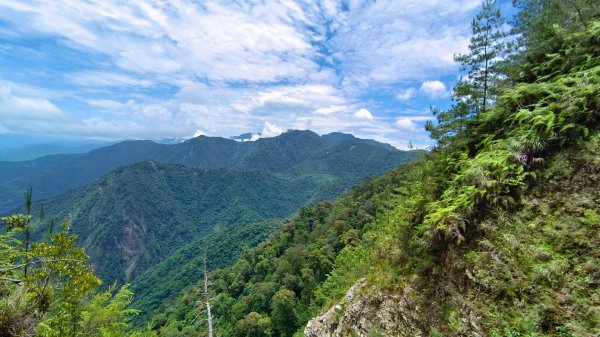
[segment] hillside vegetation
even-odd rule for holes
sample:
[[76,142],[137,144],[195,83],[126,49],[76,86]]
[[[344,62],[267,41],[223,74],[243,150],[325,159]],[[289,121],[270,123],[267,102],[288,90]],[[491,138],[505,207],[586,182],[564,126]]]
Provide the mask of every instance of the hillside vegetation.
[[[144,161],[115,169],[94,182],[34,204],[32,214],[38,214],[43,209],[46,220],[32,223],[32,238],[39,239],[47,236],[52,227],[49,223],[67,221],[71,224],[71,233],[78,235],[78,246],[84,248],[97,276],[107,285],[129,283],[137,295],[135,305],[143,311],[136,322],[143,320],[163,302],[176,297],[181,290],[199,277],[199,270],[191,270],[199,261],[190,256],[206,239],[222,241],[220,256],[210,255],[210,267],[226,267],[244,246],[254,246],[271,233],[273,226],[251,224],[265,220],[288,217],[308,203],[335,198],[367,177],[380,174],[415,156],[416,152],[404,152],[376,142],[357,139],[345,134],[318,135],[308,131],[290,131],[278,137],[264,140],[249,147],[230,140],[203,137],[189,141],[184,149],[174,147],[161,154],[197,166],[231,166],[219,168],[196,168],[179,164]],[[133,160],[149,154],[141,150],[128,156],[124,153],[140,146],[151,149],[163,149],[167,146],[148,142],[122,143],[81,155],[73,165],[90,165],[104,159],[107,168],[121,159]],[[49,167],[59,162],[61,157],[48,157],[42,160]],[[223,146],[239,149],[239,158],[231,157]],[[53,178],[59,181],[72,171],[68,170]],[[52,170],[40,170],[41,176],[49,175]],[[160,285],[156,286],[157,275],[162,275]],[[248,224],[248,229],[234,230]]]
[[248,224],[234,228],[222,229],[201,237],[175,251],[156,265],[140,274],[131,285],[131,290],[136,294],[131,305],[141,312],[135,316],[134,322],[143,326],[153,313],[167,302],[175,298],[188,286],[197,282],[202,276],[205,255],[201,253],[206,251],[207,267],[211,270],[222,268],[232,265],[243,250],[255,246],[264,241],[267,237],[281,226],[282,220],[273,220]]
[[[467,76],[454,88],[455,105],[447,111],[434,111],[438,121],[426,126],[437,145],[431,153],[361,185],[339,199],[305,206],[283,225],[259,223],[256,228],[275,228],[275,232],[257,247],[244,249],[233,265],[210,271],[208,284],[216,336],[394,336],[591,337],[600,335],[600,96],[600,9],[594,0],[533,0],[515,2],[520,8],[510,49],[505,43],[505,26],[494,2],[486,1],[474,21],[469,54],[456,56]],[[48,233],[29,244],[30,220],[27,214],[4,218],[8,233],[0,235],[0,335],[15,336],[207,336],[207,317],[202,304],[204,283],[190,284],[176,299],[159,304],[149,294],[147,307],[158,308],[147,326],[132,329],[132,294],[127,286],[102,292],[82,250],[75,247],[70,232]],[[171,257],[191,263],[190,268],[197,269],[203,254],[201,245],[214,250],[216,259],[228,247],[215,242],[196,242]],[[289,173],[301,167],[275,161],[252,161],[260,171],[257,181],[267,173],[292,183]],[[140,275],[149,281],[161,279],[180,287],[178,275],[196,277],[180,270],[171,275],[164,264],[155,271]],[[285,152],[297,143],[287,138],[286,146],[259,153],[265,159],[276,153],[302,158],[300,151]],[[121,170],[148,169],[147,179],[165,176],[153,161]],[[228,168],[215,175],[255,172]],[[231,237],[245,240],[244,228],[238,227]],[[199,195],[174,201],[202,202]],[[249,209],[258,214],[260,199]],[[208,176],[213,170],[199,170]],[[185,173],[176,179],[190,179]],[[135,197],[152,199],[150,194]]]
[[[313,322],[305,335],[376,336],[597,336],[600,332],[600,271],[600,207],[600,24],[593,2],[579,1],[574,4],[586,9],[578,18],[576,8],[554,1],[526,2],[519,18],[522,51],[491,70],[498,74],[494,95],[487,100],[470,93],[462,100],[460,90],[478,90],[476,82],[459,83],[456,106],[446,112],[437,112],[439,123],[428,127],[439,144],[432,154],[364,185],[338,201],[303,208],[283,229],[257,248],[244,252],[234,266],[211,273],[215,322],[218,336],[289,336],[302,333],[307,322],[339,302],[337,309]],[[191,288],[156,319],[158,332],[165,336],[195,336],[205,331],[205,322],[192,318],[199,313],[192,307],[199,290]],[[365,278],[362,294],[341,300],[348,288]],[[395,306],[383,308],[386,298],[395,298]],[[373,310],[357,311],[356,296],[364,309],[371,305]],[[378,316],[376,312],[392,312],[389,316]]]
[[[254,246],[279,227],[279,222],[255,222],[288,216],[307,203],[334,197],[368,176],[378,174],[414,157],[416,153],[402,152],[376,142],[359,140],[349,135],[333,134],[322,137],[310,132],[289,132],[279,138],[267,140],[251,155],[245,156],[246,164],[233,167],[202,169],[153,161],[144,161],[114,170],[96,181],[40,203],[32,202],[30,189],[24,214],[41,214],[34,218],[22,214],[4,218],[8,234],[0,236],[2,265],[0,272],[0,312],[4,315],[0,324],[0,335],[28,335],[61,336],[90,335],[113,331],[117,337],[127,333],[129,323],[134,317],[141,326],[149,314],[198,279],[203,261],[201,252],[206,248],[209,268],[218,268],[230,265],[244,247]],[[135,306],[143,311],[125,309],[134,300],[129,286],[118,288],[114,283],[131,282],[137,294]],[[61,155],[41,160],[49,167],[61,161]],[[130,333],[136,336],[154,333],[147,330]],[[83,250],[74,246],[77,237],[78,246],[85,248],[90,257],[89,261]],[[83,158],[89,155],[74,155]]]
[[[124,283],[129,282],[139,274],[169,255],[174,251],[201,236],[209,234],[215,230],[235,227],[262,220],[289,216],[311,198],[315,188],[304,181],[293,181],[257,171],[242,171],[226,169],[201,170],[173,164],[165,164],[147,161],[132,165],[112,172],[98,181],[44,202],[47,216],[72,223],[72,232],[79,236],[79,245],[86,249],[96,272],[104,281]],[[41,236],[49,229],[45,222],[34,233]],[[301,188],[298,184],[305,184],[306,188]]]
[[[43,203],[46,218],[61,221],[65,220],[73,224],[73,232],[79,236],[79,245],[85,249],[99,277],[107,282],[127,283],[181,247],[217,230],[236,227],[258,221],[290,216],[306,203],[335,198],[367,177],[380,174],[415,156],[415,152],[402,152],[381,144],[359,140],[349,135],[333,134],[321,137],[309,131],[292,131],[253,145],[243,158],[227,157],[227,151],[217,151],[222,144],[238,149],[240,143],[219,138],[205,138],[193,139],[186,149],[198,148],[184,155],[179,147],[165,153],[193,165],[202,166],[232,165],[237,160],[233,167],[200,169],[187,166],[149,161],[144,161],[117,169],[90,184],[77,188],[35,205],[33,212],[37,214]],[[109,146],[80,157],[79,164],[91,163],[88,157],[95,156],[99,160],[114,161],[124,153]],[[48,224],[44,223],[32,230],[35,237],[43,236]],[[135,145],[153,148],[157,143],[142,142]],[[133,150],[126,142],[114,146]],[[66,173],[51,178],[61,180]]]

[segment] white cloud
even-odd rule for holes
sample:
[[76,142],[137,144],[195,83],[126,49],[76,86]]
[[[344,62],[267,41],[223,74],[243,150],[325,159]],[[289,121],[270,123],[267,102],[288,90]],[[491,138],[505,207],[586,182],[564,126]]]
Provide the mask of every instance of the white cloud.
[[354,113],[353,116],[359,119],[373,120],[373,116],[369,110],[362,108]]
[[[200,130],[210,136],[238,134],[260,129],[274,135],[288,128],[309,129],[319,132],[344,131],[398,145],[406,143],[398,134],[398,128],[412,129],[428,116],[402,117],[378,102],[379,96],[370,93],[383,93],[414,105],[420,96],[447,97],[448,89],[438,90],[431,78],[447,78],[458,71],[452,55],[466,51],[470,32],[468,21],[481,0],[425,0],[417,2],[406,0],[353,1],[337,0],[309,1],[277,0],[252,1],[192,0],[136,1],[0,0],[0,20],[11,29],[10,39],[53,40],[58,51],[43,51],[48,59],[55,57],[64,63],[74,60],[77,64],[58,73],[55,83],[37,92],[18,90],[15,101],[27,102],[69,119],[68,127],[38,124],[38,133],[44,130],[118,137],[186,137]],[[82,109],[76,104],[59,104],[66,101],[87,104],[90,109]],[[372,114],[364,106],[377,107],[377,119]],[[427,138],[417,127],[413,132]],[[7,109],[4,99],[0,114]],[[396,118],[409,121],[397,124]]]
[[423,82],[419,90],[433,99],[449,97],[449,93],[444,83],[440,81],[436,80],[429,80],[424,82]]
[[324,85],[310,85],[287,86],[277,87],[259,92],[254,99],[256,104],[262,106],[269,104],[297,105],[306,106],[342,103],[346,100],[340,96],[335,87]]
[[415,2],[410,0],[384,0],[369,2],[358,2],[354,5],[349,5],[350,10],[337,13],[328,19],[332,20],[333,34],[327,45],[334,51],[333,56],[340,65],[345,87],[350,89],[371,87],[375,84],[392,83],[415,80],[424,80],[433,73],[442,74],[452,74],[456,72],[457,67],[453,59],[454,54],[466,52],[470,36],[469,22],[473,11],[481,4],[479,0],[466,0],[448,1],[432,0]]
[[192,134],[192,138],[198,137],[201,136],[206,135],[206,132],[200,129],[197,129],[193,135]]
[[11,88],[6,86],[0,86],[0,118],[5,119],[18,120],[24,123],[26,123],[38,120],[47,121],[56,121],[58,122],[63,121],[66,115],[55,105],[49,101],[44,99],[20,96],[13,93]]
[[[446,72],[456,69],[452,55],[466,51],[470,31],[464,21],[481,2],[474,0],[438,1],[385,0],[374,2],[353,2],[349,4],[331,0],[318,3],[272,0],[261,2],[242,1],[228,2],[206,0],[200,4],[194,0],[149,1],[123,2],[116,0],[97,2],[76,1],[32,0],[28,2],[5,0],[0,5],[7,12],[3,19],[13,24],[22,34],[60,37],[72,47],[108,56],[115,65],[129,72],[160,75],[154,79],[169,81],[173,76],[228,81],[268,82],[283,79],[303,79],[311,76],[321,68],[316,60],[323,57],[341,62],[341,76],[349,83],[363,83],[366,87],[371,83],[397,81],[403,79],[423,79],[430,69]],[[318,44],[323,45],[330,55],[324,55]]]
[[[313,59],[320,53],[312,46],[313,34],[301,28],[308,23],[301,7],[289,1],[271,1],[261,4],[209,1],[200,4],[191,0],[155,2],[141,1],[125,3],[115,0],[109,0],[100,2],[33,0],[27,3],[11,0],[0,3],[0,9],[8,9],[10,14],[3,17],[25,34],[58,36],[74,48],[109,56],[115,65],[126,71],[148,74],[167,75],[171,76],[182,73],[189,77],[204,77],[214,80],[239,81],[273,81],[289,77],[302,78],[319,69]],[[19,24],[27,19],[28,25]]]
[[415,96],[417,92],[418,91],[414,88],[407,88],[409,89],[401,90],[396,96],[396,98],[400,101],[405,101],[409,100]]
[[349,111],[352,107],[351,106],[343,105],[330,105],[330,106],[319,108],[314,111],[315,114],[327,115],[332,114]]
[[265,121],[263,130],[262,130],[260,138],[265,138],[274,137],[279,135],[283,133],[284,131],[283,129],[267,121]]
[[104,99],[89,99],[85,102],[91,105],[99,107],[107,111],[111,112],[115,112],[119,114],[120,110],[122,114],[122,110],[126,107],[126,105],[120,102],[112,100]]
[[401,118],[396,121],[396,124],[399,129],[403,131],[413,132],[417,130],[418,126],[418,125],[408,118]]
[[85,87],[89,86],[104,87],[149,87],[155,84],[150,80],[137,78],[140,76],[128,75],[124,74],[98,71],[89,71],[87,72],[81,72],[68,75],[67,77],[71,82]]

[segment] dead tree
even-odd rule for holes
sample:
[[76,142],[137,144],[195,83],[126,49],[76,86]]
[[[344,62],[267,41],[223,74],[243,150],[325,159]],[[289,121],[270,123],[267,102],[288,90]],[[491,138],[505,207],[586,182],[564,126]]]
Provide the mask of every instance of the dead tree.
[[207,255],[207,249],[205,246],[204,251],[204,259],[203,282],[203,289],[204,301],[196,301],[195,305],[199,307],[203,304],[205,305],[205,310],[201,310],[194,318],[191,322],[191,324],[194,324],[200,315],[206,311],[207,315],[207,319],[206,319],[208,327],[208,337],[213,337],[212,316],[210,304],[210,299],[208,289],[208,285],[209,283],[208,278]]
[[207,314],[208,333],[208,337],[213,337],[212,317],[208,290],[208,279],[207,256],[207,249],[205,246],[204,253],[204,296]]

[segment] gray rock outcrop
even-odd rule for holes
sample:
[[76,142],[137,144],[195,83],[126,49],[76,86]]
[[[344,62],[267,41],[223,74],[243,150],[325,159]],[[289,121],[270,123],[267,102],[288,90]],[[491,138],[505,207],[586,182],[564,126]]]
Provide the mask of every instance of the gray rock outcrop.
[[418,307],[404,294],[409,294],[410,290],[406,289],[401,293],[389,293],[383,292],[374,287],[367,285],[363,278],[349,289],[342,302],[334,306],[324,314],[309,321],[304,331],[304,336],[308,337],[369,336],[395,336],[402,337],[407,336],[416,337],[423,336],[422,329],[417,325],[420,311]]

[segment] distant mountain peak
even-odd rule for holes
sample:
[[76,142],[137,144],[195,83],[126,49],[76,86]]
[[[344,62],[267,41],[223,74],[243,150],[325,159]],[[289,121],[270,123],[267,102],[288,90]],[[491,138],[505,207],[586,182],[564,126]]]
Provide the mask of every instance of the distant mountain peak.
[[292,129],[288,129],[287,131],[281,134],[281,136],[286,135],[305,135],[321,137],[318,134],[313,131],[305,129],[305,130]]

